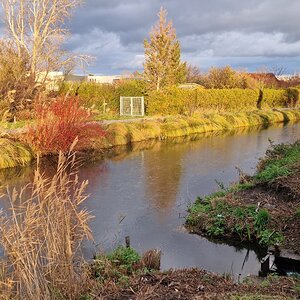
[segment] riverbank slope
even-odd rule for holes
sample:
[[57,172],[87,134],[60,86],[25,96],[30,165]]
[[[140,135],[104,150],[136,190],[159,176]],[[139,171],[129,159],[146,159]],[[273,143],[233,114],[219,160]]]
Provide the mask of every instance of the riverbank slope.
[[[261,110],[248,112],[200,115],[196,117],[185,117],[181,116],[175,117],[164,117],[151,120],[145,119],[130,121],[120,121],[107,124],[103,123],[106,134],[98,140],[91,141],[89,149],[82,149],[81,154],[95,156],[104,151],[119,146],[126,145],[149,140],[162,140],[195,134],[228,130],[239,128],[255,126],[262,126],[266,127],[278,123],[296,122],[300,120],[300,109],[275,109],[273,110]],[[34,159],[35,155],[31,155],[29,160],[25,153],[17,152],[12,155],[6,151],[7,147],[3,147],[0,157],[7,157],[12,160],[2,163],[3,159],[0,159],[0,169],[15,166],[22,166]],[[22,128],[9,132],[13,139],[0,139],[3,144],[9,141],[10,147],[18,147],[22,145],[32,153],[36,152],[30,148],[30,145],[21,142],[26,135],[26,128]],[[14,140],[19,139],[19,141]]]
[[273,245],[292,251],[296,254],[300,254],[300,139],[293,144],[287,145],[273,145],[267,152],[265,157],[260,162],[258,166],[257,173],[251,177],[241,173],[241,178],[240,182],[202,199],[198,198],[196,202],[189,208],[189,214],[186,221],[187,226],[190,231],[198,234],[223,241],[233,241],[253,243],[265,247]]
[[177,137],[216,131],[228,130],[238,128],[254,126],[269,126],[276,123],[282,123],[295,122],[300,120],[300,109],[275,109],[271,110],[260,110],[247,112],[235,113],[209,114],[205,114],[192,117],[181,116],[175,117],[162,117],[155,120],[144,120],[132,122],[117,122],[106,125],[107,137],[102,146],[103,147],[111,147],[133,143],[147,140],[156,139],[162,140]]

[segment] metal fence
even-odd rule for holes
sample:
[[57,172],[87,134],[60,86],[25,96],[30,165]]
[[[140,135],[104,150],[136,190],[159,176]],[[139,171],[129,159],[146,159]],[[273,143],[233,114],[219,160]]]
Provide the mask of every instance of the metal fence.
[[144,99],[144,97],[120,97],[120,115],[123,116],[144,116],[145,112]]

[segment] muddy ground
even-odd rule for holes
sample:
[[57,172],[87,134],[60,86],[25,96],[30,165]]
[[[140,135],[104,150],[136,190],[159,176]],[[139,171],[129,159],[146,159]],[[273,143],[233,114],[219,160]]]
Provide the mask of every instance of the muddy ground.
[[188,300],[189,299],[298,299],[300,296],[300,280],[293,278],[281,277],[273,276],[266,279],[262,279],[255,277],[247,279],[245,283],[235,283],[230,279],[201,270],[197,269],[188,269],[184,270],[177,270],[164,273],[155,273],[133,278],[128,285],[131,287],[122,288],[118,288],[108,283],[98,293],[93,295],[94,299],[112,300],[131,299],[167,300],[176,299]]
[[268,210],[272,217],[270,227],[277,231],[282,233],[284,237],[284,241],[281,247],[287,249],[293,250],[295,253],[300,254],[300,217],[297,213],[297,211],[300,207],[300,171],[284,179],[278,179],[266,185],[257,185],[255,188],[238,193],[238,201],[243,204],[252,204],[257,205]]

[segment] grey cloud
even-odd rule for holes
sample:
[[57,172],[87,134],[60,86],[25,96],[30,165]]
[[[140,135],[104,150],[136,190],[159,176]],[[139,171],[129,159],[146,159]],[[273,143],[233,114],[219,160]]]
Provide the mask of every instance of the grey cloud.
[[149,31],[156,21],[158,9],[162,6],[168,9],[170,19],[172,19],[182,46],[183,58],[204,68],[214,65],[232,64],[253,69],[260,65],[287,64],[289,71],[292,72],[299,69],[300,41],[299,19],[300,5],[299,0],[194,0],[86,0],[85,4],[78,8],[68,25],[71,29],[72,37],[65,46],[70,50],[94,55],[97,59],[93,68],[93,72],[108,73],[122,72],[123,69],[132,70],[142,68],[143,54],[143,41],[148,35]]
[[221,32],[223,33],[212,34],[212,33],[201,35],[195,35],[183,37],[181,43],[183,51],[189,53],[197,53],[199,54],[204,53],[205,55],[229,57],[240,56],[240,57],[263,56],[269,57],[292,56],[296,56],[300,54],[300,41],[287,42],[283,33],[272,33],[256,32],[247,34],[240,32]]
[[102,72],[111,72],[115,70],[142,68],[143,47],[142,42],[156,21],[158,9],[162,6],[168,9],[170,19],[172,19],[182,46],[183,57],[188,61],[200,64],[204,69],[212,65],[232,64],[236,66],[248,67],[252,69],[262,64],[278,64],[282,62],[287,64],[291,72],[299,67],[300,41],[300,31],[297,30],[299,22],[300,1],[296,0],[277,0],[250,0],[246,1],[234,0],[191,0],[187,1],[165,0],[161,1],[129,0],[112,1],[102,0],[87,0],[86,5],[78,10],[71,24],[72,32],[79,36],[68,44],[70,48],[87,52],[89,50],[98,57],[95,67]]
[[105,74],[118,73],[126,70],[131,71],[136,70],[141,68],[143,61],[143,52],[139,45],[132,45],[132,47],[126,47],[122,44],[118,35],[114,33],[110,33],[97,29],[93,29],[89,35],[82,36],[77,34],[72,35],[70,42],[73,46],[78,45],[77,47],[72,50],[78,53],[86,53],[90,54],[96,58],[95,64],[89,68],[90,71],[96,73],[101,73]]
[[170,18],[172,18],[177,29],[178,35],[180,37],[193,33],[194,34],[214,33],[225,31],[261,32],[281,32],[287,35],[294,36],[299,23],[300,0],[290,0],[287,5],[286,0],[250,0],[246,1],[234,0],[219,0],[201,1],[197,0],[183,1],[174,0],[164,1],[153,0],[149,1],[123,0],[125,1],[103,1],[88,0],[85,7],[80,10],[73,25],[73,30],[78,30],[84,32],[95,26],[104,30],[116,32],[122,37],[124,37],[123,43],[138,42],[141,38],[141,33],[135,29],[143,29],[145,36],[155,21],[158,9],[162,5],[168,9]]

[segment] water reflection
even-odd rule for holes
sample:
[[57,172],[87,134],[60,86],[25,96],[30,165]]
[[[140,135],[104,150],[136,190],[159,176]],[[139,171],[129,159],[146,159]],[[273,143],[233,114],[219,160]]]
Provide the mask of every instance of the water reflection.
[[[153,149],[151,155],[143,155],[143,172],[145,172],[145,197],[150,200],[152,205],[159,211],[162,216],[172,209],[176,201],[179,184],[182,174],[182,158],[185,152],[181,147],[177,147],[177,145],[172,146],[173,148],[172,155],[170,155],[169,149],[169,145],[165,147],[157,147]],[[155,168],[151,167],[155,165]]]

